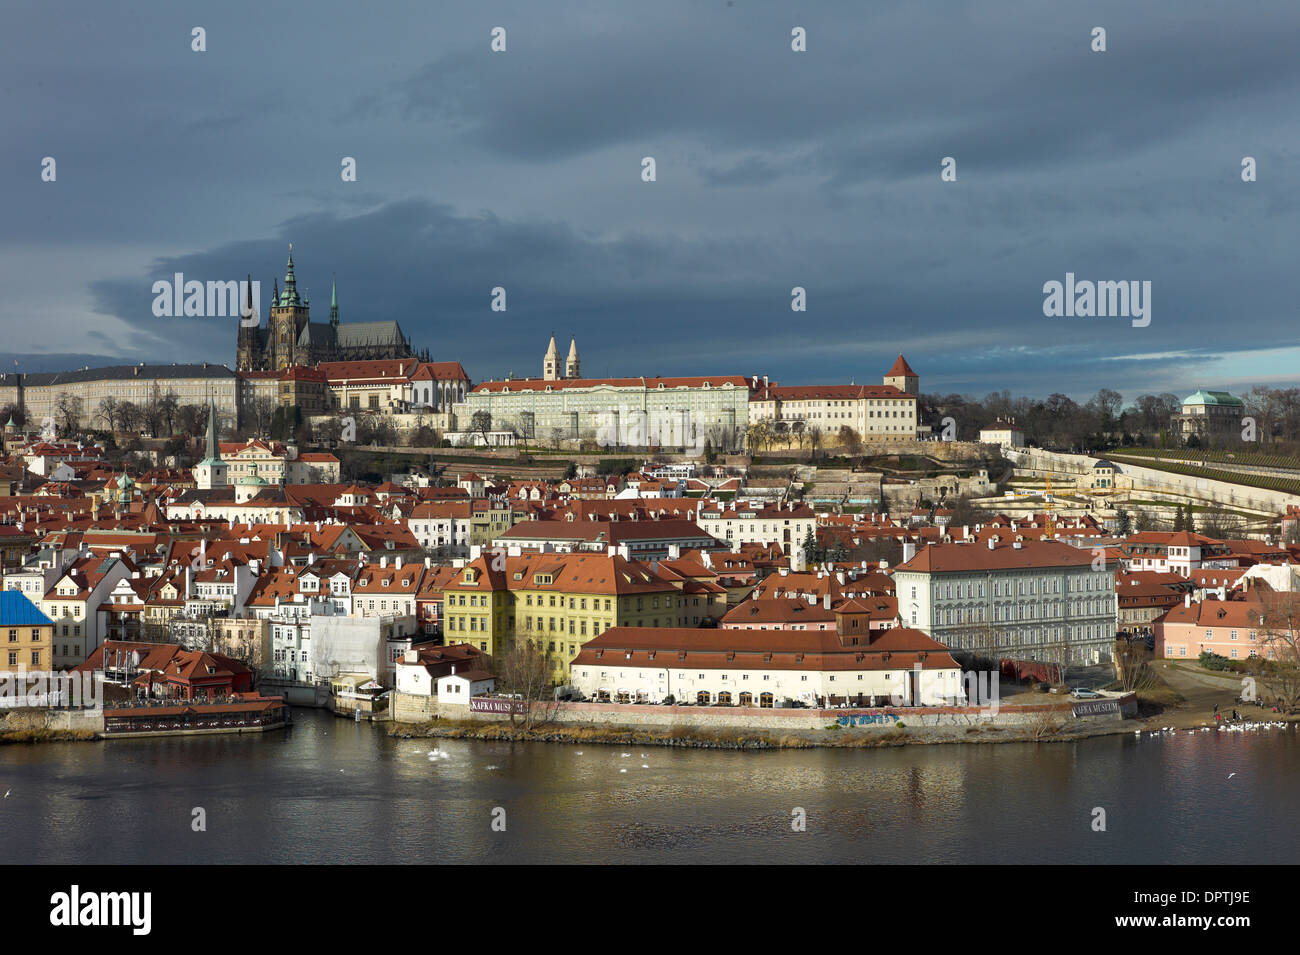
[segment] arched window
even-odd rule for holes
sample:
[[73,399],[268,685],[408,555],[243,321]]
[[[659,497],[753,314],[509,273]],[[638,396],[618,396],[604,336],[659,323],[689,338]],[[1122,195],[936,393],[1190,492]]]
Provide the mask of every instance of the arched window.
[[717,701],[718,705],[728,706],[732,705],[732,694],[728,691],[719,691]]
[[753,696],[751,692],[746,691],[739,694],[739,705],[743,707],[753,707]]
[[696,697],[697,705],[707,706],[710,702],[710,693],[707,691],[698,691]]

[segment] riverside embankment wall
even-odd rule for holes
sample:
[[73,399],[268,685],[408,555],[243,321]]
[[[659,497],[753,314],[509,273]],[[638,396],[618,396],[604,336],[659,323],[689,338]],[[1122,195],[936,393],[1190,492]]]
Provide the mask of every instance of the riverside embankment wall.
[[89,732],[98,734],[104,732],[105,724],[103,710],[85,709],[49,709],[41,707],[25,707],[13,709],[0,709],[0,733],[25,731],[32,732]]
[[[784,709],[741,707],[693,707],[602,703],[568,703],[546,704],[547,721],[554,724],[672,729],[711,729],[818,730],[832,724],[865,729],[892,729],[901,724],[906,727],[940,727],[982,725],[1031,726],[1046,720],[1117,721],[1136,713],[1136,699],[1130,695],[1116,698],[1116,712],[1083,717],[1073,715],[1076,704],[1065,702],[1048,704],[987,707],[887,707],[840,709]],[[426,723],[438,719],[509,722],[509,713],[472,712],[467,704],[440,703],[434,698],[395,693],[393,697],[393,719],[401,723]]]

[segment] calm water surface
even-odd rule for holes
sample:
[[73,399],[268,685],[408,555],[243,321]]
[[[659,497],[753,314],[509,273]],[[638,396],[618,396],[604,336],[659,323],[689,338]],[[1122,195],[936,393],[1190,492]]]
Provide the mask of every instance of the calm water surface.
[[[296,726],[279,734],[0,747],[0,847],[7,860],[47,863],[489,863],[493,862],[1178,863],[1293,863],[1298,857],[1300,834],[1293,822],[1300,781],[1300,732],[1279,729],[1248,734],[1196,733],[1154,739],[1129,735],[1068,743],[923,746],[871,751],[728,752],[580,745],[389,739],[378,726],[359,725],[313,710],[295,710]],[[807,832],[791,832],[792,808],[807,810]],[[191,831],[192,808],[206,809],[207,832]],[[494,807],[506,809],[507,832],[490,830]],[[1091,831],[1093,807],[1106,810],[1107,832]],[[430,761],[434,749],[449,756]]]

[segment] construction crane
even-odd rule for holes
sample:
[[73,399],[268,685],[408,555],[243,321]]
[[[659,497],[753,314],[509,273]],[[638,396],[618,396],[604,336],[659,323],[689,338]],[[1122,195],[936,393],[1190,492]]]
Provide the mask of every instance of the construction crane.
[[1053,490],[1051,476],[1051,472],[1045,472],[1045,487],[1044,496],[1046,511],[1046,518],[1044,532],[1044,539],[1053,539],[1055,536],[1054,517],[1054,507]]

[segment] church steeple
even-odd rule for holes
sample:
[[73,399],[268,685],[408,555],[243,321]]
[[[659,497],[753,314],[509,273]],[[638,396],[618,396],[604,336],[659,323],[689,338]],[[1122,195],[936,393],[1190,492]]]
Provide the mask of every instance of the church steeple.
[[208,408],[208,418],[205,445],[205,457],[193,470],[197,490],[210,490],[226,486],[228,477],[228,466],[220,457],[217,433],[217,414],[213,400],[209,397]]
[[208,417],[205,441],[205,458],[209,461],[220,461],[217,433],[217,416],[213,400],[209,399]]
[[558,350],[555,338],[552,334],[543,362],[543,379],[550,381],[559,380],[562,376],[559,361]]
[[339,324],[339,318],[336,288],[336,282],[332,276],[331,297],[329,324],[337,328]]
[[290,242],[284,291],[279,296],[278,304],[282,307],[297,306],[301,304],[296,288],[296,280],[294,272],[294,264],[292,254],[292,244]]
[[576,338],[572,338],[565,365],[565,377],[569,379],[576,379],[581,377],[580,366],[580,360],[576,344]]

